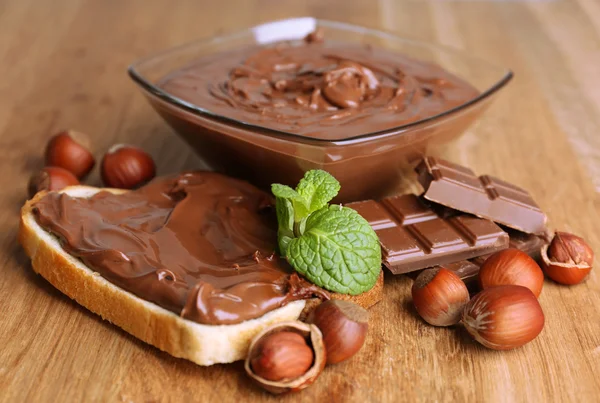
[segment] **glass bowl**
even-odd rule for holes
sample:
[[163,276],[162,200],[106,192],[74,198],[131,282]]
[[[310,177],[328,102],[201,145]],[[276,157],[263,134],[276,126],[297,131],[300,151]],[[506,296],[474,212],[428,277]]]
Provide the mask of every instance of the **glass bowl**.
[[[421,156],[434,154],[440,146],[459,137],[484,111],[496,93],[512,79],[512,72],[460,51],[433,44],[404,39],[389,33],[348,24],[303,17],[267,23],[235,33],[191,43],[155,54],[133,63],[128,70],[131,77],[141,88],[152,106],[199,155],[212,169],[247,180],[267,190],[272,182],[295,185],[308,169],[325,169],[341,182],[341,191],[336,201],[341,202],[378,198],[388,195],[396,189],[404,174]],[[327,40],[371,45],[435,64],[465,80],[479,90],[479,95],[458,106],[428,118],[373,133],[361,133],[353,137],[337,140],[322,140],[258,126],[217,114],[172,95],[156,85],[166,75],[202,57],[247,46],[286,40],[299,40],[318,27],[322,29]]]

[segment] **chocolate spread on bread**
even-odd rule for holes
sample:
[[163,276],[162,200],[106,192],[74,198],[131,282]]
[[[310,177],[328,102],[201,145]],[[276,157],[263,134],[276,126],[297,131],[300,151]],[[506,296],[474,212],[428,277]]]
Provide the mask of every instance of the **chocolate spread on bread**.
[[63,248],[114,284],[134,294],[191,320],[205,324],[232,324],[259,317],[294,300],[317,297],[328,298],[327,292],[299,277],[287,263],[275,254],[277,224],[270,195],[245,182],[210,172],[188,172],[173,177],[159,178],[140,189],[120,194],[101,191],[88,198],[70,196],[64,193],[49,193],[34,205],[33,211],[39,224],[60,239]]

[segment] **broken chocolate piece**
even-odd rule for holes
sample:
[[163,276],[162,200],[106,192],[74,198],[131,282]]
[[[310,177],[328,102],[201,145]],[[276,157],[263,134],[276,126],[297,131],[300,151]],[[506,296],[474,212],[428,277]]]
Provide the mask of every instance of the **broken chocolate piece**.
[[424,198],[430,201],[467,213],[491,220],[508,227],[528,233],[543,234],[546,230],[546,216],[531,197],[528,192],[521,188],[488,175],[477,177],[471,169],[437,158],[427,157],[416,167],[419,181],[425,189]]

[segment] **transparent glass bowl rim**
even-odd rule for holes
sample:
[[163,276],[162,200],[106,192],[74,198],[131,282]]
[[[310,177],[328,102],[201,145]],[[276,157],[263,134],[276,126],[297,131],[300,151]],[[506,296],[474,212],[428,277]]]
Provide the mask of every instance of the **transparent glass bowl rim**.
[[[311,143],[317,145],[324,145],[329,144],[342,145],[376,139],[401,134],[413,128],[442,121],[447,117],[465,110],[489,98],[507,84],[513,77],[513,72],[509,69],[503,68],[478,57],[470,55],[464,51],[447,46],[439,44],[405,38],[384,30],[369,28],[353,24],[310,17],[299,17],[268,22],[227,34],[201,39],[163,50],[137,60],[128,67],[128,74],[137,84],[152,95],[169,104],[198,116],[213,119],[233,126],[260,134],[292,140],[296,142]],[[144,65],[191,47],[206,46],[221,42],[225,43],[251,34],[262,27],[270,24],[283,23],[307,19],[313,21],[314,25],[339,30],[351,31],[365,35],[375,36],[390,41],[400,42],[438,50],[454,54],[503,72],[502,77],[491,86],[472,99],[451,109],[423,119],[383,130],[361,134],[352,137],[336,140],[315,138],[273,129],[239,120],[218,114],[172,95],[158,87],[144,77],[138,69]]]

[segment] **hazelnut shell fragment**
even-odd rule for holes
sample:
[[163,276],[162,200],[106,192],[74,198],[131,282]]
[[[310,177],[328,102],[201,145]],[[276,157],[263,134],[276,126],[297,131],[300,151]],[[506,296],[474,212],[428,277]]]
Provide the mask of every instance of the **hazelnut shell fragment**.
[[[278,394],[298,391],[303,389],[312,384],[321,373],[326,363],[326,354],[321,331],[316,326],[297,321],[290,321],[273,324],[267,327],[254,337],[249,347],[249,351],[244,366],[246,372],[251,379],[261,387],[274,394]],[[302,376],[292,379],[277,381],[272,381],[261,377],[254,372],[251,365],[252,359],[257,355],[257,349],[264,338],[270,335],[279,332],[294,332],[301,335],[312,349],[314,353],[314,361],[311,367]]]
[[593,251],[583,238],[566,232],[556,232],[556,233],[551,243],[542,247],[541,253],[542,267],[546,275],[553,280],[561,284],[570,285],[574,285],[583,281],[591,271],[593,263],[594,255]]

